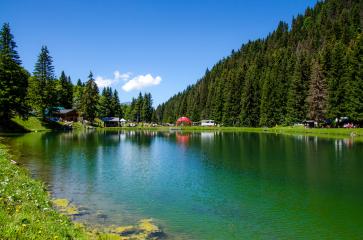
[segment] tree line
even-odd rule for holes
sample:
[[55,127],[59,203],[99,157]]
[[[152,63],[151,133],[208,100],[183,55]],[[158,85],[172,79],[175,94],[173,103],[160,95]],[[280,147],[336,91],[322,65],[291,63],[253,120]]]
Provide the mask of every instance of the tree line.
[[269,34],[266,38],[247,42],[237,51],[232,51],[231,55],[219,61],[211,70],[207,69],[205,75],[195,84],[187,87],[184,91],[177,94],[164,103],[158,106],[155,112],[156,119],[160,122],[174,122],[179,117],[183,115],[190,117],[194,122],[203,119],[212,119],[224,125],[235,126],[271,126],[298,123],[308,119],[321,122],[327,119],[333,119],[341,117],[348,117],[353,121],[362,123],[363,119],[363,36],[362,32],[363,20],[363,13],[361,1],[357,0],[327,0],[318,3],[312,8],[307,8],[304,14],[293,18],[291,27],[286,23],[280,22],[276,30]]
[[145,93],[143,97],[140,92],[138,99],[133,99],[131,104],[121,104],[119,98],[117,90],[113,90],[109,87],[104,88],[101,94],[91,71],[87,81],[83,83],[79,78],[75,86],[72,82],[70,77],[63,70],[59,78],[56,77],[54,71],[53,60],[46,46],[42,46],[34,68],[33,74],[31,74],[21,66],[21,61],[16,49],[17,46],[15,42],[8,23],[4,23],[0,33],[0,118],[3,123],[7,122],[16,115],[26,118],[30,115],[35,115],[44,118],[51,117],[53,112],[62,108],[68,109],[73,108],[77,110],[84,119],[92,121],[97,117],[101,118],[106,117],[126,117],[131,120],[139,122],[151,122],[154,109],[152,106],[152,97],[150,93]]

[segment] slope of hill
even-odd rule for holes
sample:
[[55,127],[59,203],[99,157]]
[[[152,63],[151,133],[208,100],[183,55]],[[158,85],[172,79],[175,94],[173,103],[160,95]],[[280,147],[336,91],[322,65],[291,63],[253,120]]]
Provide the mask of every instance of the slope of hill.
[[264,39],[260,39],[243,44],[241,48],[217,63],[211,70],[207,70],[205,74],[196,84],[189,86],[182,92],[175,95],[156,109],[156,118],[161,122],[173,122],[180,116],[184,115],[189,116],[194,122],[203,119],[213,119],[217,122],[230,126],[273,126],[277,124],[289,124],[308,119],[319,120],[346,116],[358,122],[363,122],[363,74],[362,70],[363,54],[363,36],[362,32],[363,20],[362,0],[327,0],[316,4],[314,8],[307,8],[304,15],[299,15],[293,19],[291,27],[281,21],[276,29]]

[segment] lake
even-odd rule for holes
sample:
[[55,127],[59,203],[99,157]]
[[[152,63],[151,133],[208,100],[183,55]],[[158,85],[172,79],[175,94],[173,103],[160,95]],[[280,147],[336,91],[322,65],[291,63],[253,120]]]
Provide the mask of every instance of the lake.
[[196,132],[192,133],[141,131],[86,131],[57,133],[51,132],[9,136],[3,140],[12,147],[11,152],[21,164],[28,168],[33,176],[45,182],[55,198],[69,198],[74,204],[90,209],[88,214],[75,218],[92,224],[119,225],[135,224],[141,218],[153,218],[171,239],[361,239],[363,235],[363,143],[348,139],[332,139],[304,136],[294,136],[260,133]]

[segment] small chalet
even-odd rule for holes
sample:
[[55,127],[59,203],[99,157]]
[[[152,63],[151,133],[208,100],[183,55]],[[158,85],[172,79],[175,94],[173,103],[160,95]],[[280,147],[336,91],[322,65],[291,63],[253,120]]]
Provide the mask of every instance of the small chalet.
[[59,118],[59,120],[64,121],[77,121],[77,120],[79,116],[78,112],[74,109],[60,109],[53,112],[53,116]]
[[119,120],[121,119],[117,117],[104,117],[106,118],[102,118],[103,124],[104,122],[104,127],[119,127],[121,124],[121,120],[123,119]]

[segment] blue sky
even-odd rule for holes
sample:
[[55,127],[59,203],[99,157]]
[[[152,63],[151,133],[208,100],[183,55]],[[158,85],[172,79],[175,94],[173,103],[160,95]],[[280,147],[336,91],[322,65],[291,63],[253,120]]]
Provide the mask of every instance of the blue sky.
[[57,77],[63,69],[75,83],[78,78],[85,82],[91,69],[101,86],[109,85],[118,90],[122,102],[128,101],[140,91],[153,93],[154,105],[161,103],[179,91],[181,91],[201,78],[207,68],[211,68],[218,60],[230,54],[232,49],[238,49],[246,41],[265,37],[268,33],[274,30],[280,20],[290,23],[293,16],[304,12],[306,7],[315,5],[316,0],[268,0],[262,1],[214,0],[177,0],[173,1],[167,0],[83,1],[65,0],[61,1],[17,0],[0,0],[0,23],[9,22],[17,43],[20,56],[24,66],[31,73],[42,45],[47,45],[53,59]]

